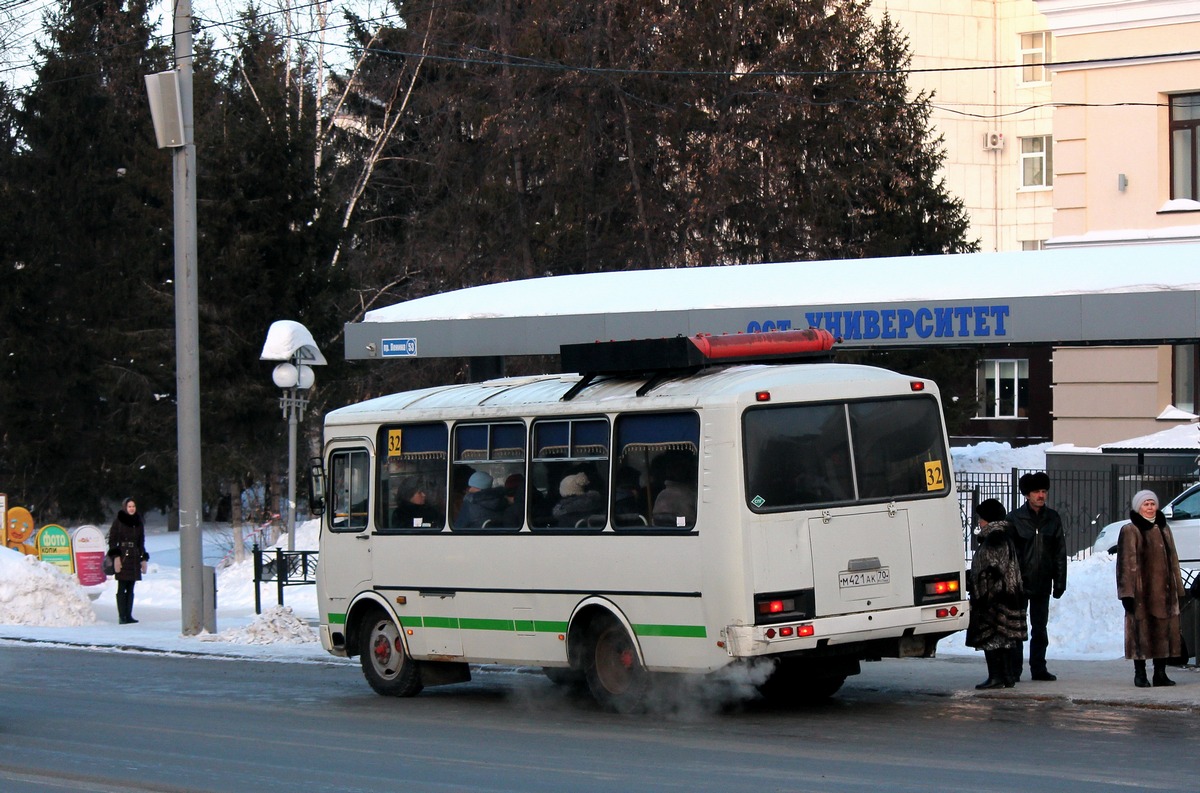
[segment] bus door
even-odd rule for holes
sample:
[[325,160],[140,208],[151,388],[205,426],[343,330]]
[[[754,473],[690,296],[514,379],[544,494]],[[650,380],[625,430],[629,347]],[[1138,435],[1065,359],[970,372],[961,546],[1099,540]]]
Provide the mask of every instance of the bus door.
[[323,519],[320,549],[319,577],[324,595],[322,620],[333,624],[344,623],[349,603],[357,593],[368,587],[372,576],[370,514],[371,450],[365,438],[348,442],[340,442],[329,449],[326,461],[328,485],[327,508]]
[[809,519],[808,526],[813,564],[815,608],[817,617],[871,610],[911,606],[913,602],[911,543],[907,510],[880,505],[865,512],[826,511],[822,516]]

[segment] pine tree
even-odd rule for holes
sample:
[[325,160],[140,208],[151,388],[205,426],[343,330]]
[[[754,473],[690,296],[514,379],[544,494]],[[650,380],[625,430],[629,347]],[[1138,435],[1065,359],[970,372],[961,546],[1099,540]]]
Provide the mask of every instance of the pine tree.
[[154,43],[145,2],[63,0],[47,18],[47,43],[38,47],[41,68],[13,117],[20,143],[17,152],[5,159],[6,227],[11,233],[0,274],[0,291],[6,294],[0,386],[0,411],[6,418],[0,453],[5,476],[24,503],[44,514],[99,516],[103,498],[134,493],[147,505],[168,503],[174,457],[173,376],[170,277],[171,256],[169,162],[154,146],[142,75],[163,68],[166,52]]

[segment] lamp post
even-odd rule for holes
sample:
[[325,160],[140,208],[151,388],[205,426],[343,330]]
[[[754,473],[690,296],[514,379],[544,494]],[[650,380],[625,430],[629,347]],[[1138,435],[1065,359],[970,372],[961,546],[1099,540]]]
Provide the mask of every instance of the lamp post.
[[288,551],[295,550],[296,486],[295,479],[297,448],[297,427],[308,401],[304,395],[316,380],[311,365],[324,365],[326,361],[316,345],[310,332],[300,323],[288,320],[273,322],[268,334],[260,360],[279,361],[272,374],[273,383],[285,391],[279,402],[289,430],[288,473]]

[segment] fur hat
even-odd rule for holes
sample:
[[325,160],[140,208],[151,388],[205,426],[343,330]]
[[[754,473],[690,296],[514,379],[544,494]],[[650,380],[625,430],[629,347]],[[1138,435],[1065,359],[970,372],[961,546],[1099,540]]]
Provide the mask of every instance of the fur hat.
[[416,477],[407,477],[400,481],[397,492],[398,497],[403,501],[408,501],[415,496],[416,493],[422,489],[420,483]]
[[1050,483],[1048,475],[1044,472],[1036,472],[1022,475],[1019,479],[1019,488],[1021,493],[1026,496],[1031,492],[1038,490],[1048,490]]
[[575,474],[565,476],[561,482],[559,488],[560,496],[565,497],[583,495],[587,488],[590,482],[586,472],[579,472]]
[[989,523],[1006,519],[1007,513],[1001,502],[995,499],[988,499],[981,502],[976,509],[976,513],[979,519],[986,521]]
[[519,491],[523,489],[524,485],[524,475],[519,473],[512,473],[504,480],[504,488],[509,491]]
[[1138,512],[1143,504],[1146,500],[1152,500],[1158,503],[1158,499],[1156,495],[1152,490],[1139,490],[1132,498],[1131,507],[1133,511]]
[[492,477],[483,471],[475,471],[470,477],[468,481],[468,486],[482,490],[492,487]]

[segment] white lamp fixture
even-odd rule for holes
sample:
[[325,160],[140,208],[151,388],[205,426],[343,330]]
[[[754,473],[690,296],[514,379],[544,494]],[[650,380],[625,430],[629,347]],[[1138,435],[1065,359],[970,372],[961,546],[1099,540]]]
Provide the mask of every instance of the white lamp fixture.
[[289,429],[288,486],[288,551],[295,550],[295,509],[296,489],[295,482],[297,434],[297,424],[302,418],[307,401],[302,393],[314,386],[315,378],[311,365],[323,365],[327,363],[307,328],[295,321],[279,320],[270,326],[260,359],[268,361],[279,361],[272,373],[273,384],[285,391],[279,402]]

